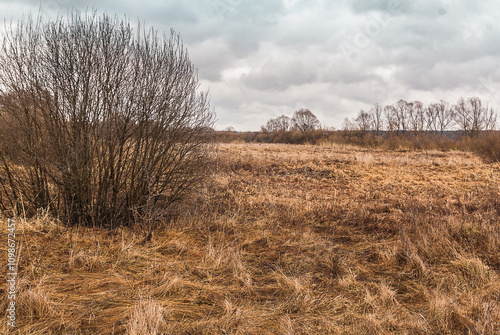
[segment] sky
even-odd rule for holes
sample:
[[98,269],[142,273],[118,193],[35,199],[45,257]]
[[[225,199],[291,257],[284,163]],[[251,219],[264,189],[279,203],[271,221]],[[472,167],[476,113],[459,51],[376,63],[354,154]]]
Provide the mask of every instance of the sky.
[[240,131],[256,131],[271,118],[284,114],[290,116],[297,110],[304,108],[310,109],[324,126],[340,128],[345,117],[354,118],[361,109],[367,111],[377,102],[383,105],[393,104],[400,99],[428,103],[443,100],[454,103],[461,97],[477,96],[497,110],[500,106],[500,2],[496,0],[342,0],[335,1],[305,0],[144,0],[140,1],[122,0],[0,0],[0,18],[8,22],[17,20],[29,12],[38,13],[40,8],[45,17],[54,17],[58,14],[65,15],[73,9],[92,9],[112,15],[124,16],[168,34],[171,29],[180,34],[198,74],[202,90],[209,91],[213,108],[217,116],[215,128],[220,130],[230,127]]

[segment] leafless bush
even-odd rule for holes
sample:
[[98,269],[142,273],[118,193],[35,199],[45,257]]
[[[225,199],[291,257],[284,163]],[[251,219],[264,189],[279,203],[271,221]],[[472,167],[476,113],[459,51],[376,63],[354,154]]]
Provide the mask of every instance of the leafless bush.
[[213,114],[210,109],[207,94],[198,92],[199,84],[196,71],[179,36],[173,32],[169,35],[159,36],[157,32],[139,27],[135,31],[127,20],[74,12],[68,19],[60,18],[52,22],[23,19],[15,26],[9,26],[1,47],[0,60],[0,210],[7,211],[23,206],[28,213],[35,213],[37,208],[47,207],[67,223],[105,225],[132,222],[134,212],[153,205],[165,208],[196,188],[206,176],[210,149],[206,134],[213,123]]

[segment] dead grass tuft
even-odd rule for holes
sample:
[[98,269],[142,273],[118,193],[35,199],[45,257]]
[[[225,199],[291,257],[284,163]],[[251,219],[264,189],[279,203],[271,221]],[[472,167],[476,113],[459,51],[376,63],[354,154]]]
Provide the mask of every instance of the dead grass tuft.
[[152,334],[151,335],[161,334],[162,329],[165,325],[165,313],[164,308],[159,305],[153,300],[149,298],[140,298],[138,302],[133,306],[132,311],[126,326],[127,334],[132,335]]
[[480,258],[474,257],[467,257],[463,255],[458,255],[456,260],[451,262],[452,267],[459,272],[463,279],[463,283],[467,286],[471,288],[480,288],[489,283],[492,277],[489,267],[482,262]]

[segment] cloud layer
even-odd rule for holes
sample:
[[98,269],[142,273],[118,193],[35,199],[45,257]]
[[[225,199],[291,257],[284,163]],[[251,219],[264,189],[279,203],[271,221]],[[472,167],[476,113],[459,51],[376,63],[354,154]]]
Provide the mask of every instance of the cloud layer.
[[[442,99],[454,102],[460,97],[478,96],[496,107],[500,107],[500,26],[499,21],[500,3],[492,0],[423,0],[418,2],[407,0],[343,0],[339,1],[289,0],[252,1],[248,0],[127,1],[109,0],[76,1],[72,0],[41,0],[42,9],[46,15],[66,14],[72,7],[82,10],[93,7],[108,14],[127,15],[132,21],[137,20],[166,32],[172,28],[181,35],[199,74],[203,89],[209,89],[218,118],[217,129],[232,126],[239,130],[256,130],[270,118],[283,114],[290,114],[301,108],[310,108],[324,125],[339,127],[345,117],[352,117],[361,109],[369,109],[374,102],[389,104],[401,99],[428,102]],[[6,20],[16,20],[29,11],[38,12],[41,1],[29,0],[0,0],[0,11]]]

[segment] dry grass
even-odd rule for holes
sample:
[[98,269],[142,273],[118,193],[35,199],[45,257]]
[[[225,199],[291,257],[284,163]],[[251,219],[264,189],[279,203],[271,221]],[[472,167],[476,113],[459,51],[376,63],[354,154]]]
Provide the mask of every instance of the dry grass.
[[[43,215],[34,220],[18,222],[18,240],[22,245],[19,268],[18,334],[418,334],[497,334],[500,330],[500,164],[487,164],[473,154],[460,152],[392,152],[346,147],[240,144],[220,145],[216,178],[206,190],[204,199],[194,199],[179,210],[179,214],[148,240],[141,231],[125,228],[111,231],[87,228],[68,228]],[[6,233],[1,233],[1,254],[6,255]],[[0,288],[5,295],[6,284],[3,272],[0,277]],[[7,333],[6,321],[1,323],[0,332]],[[2,257],[0,267],[5,268],[6,259]]]

